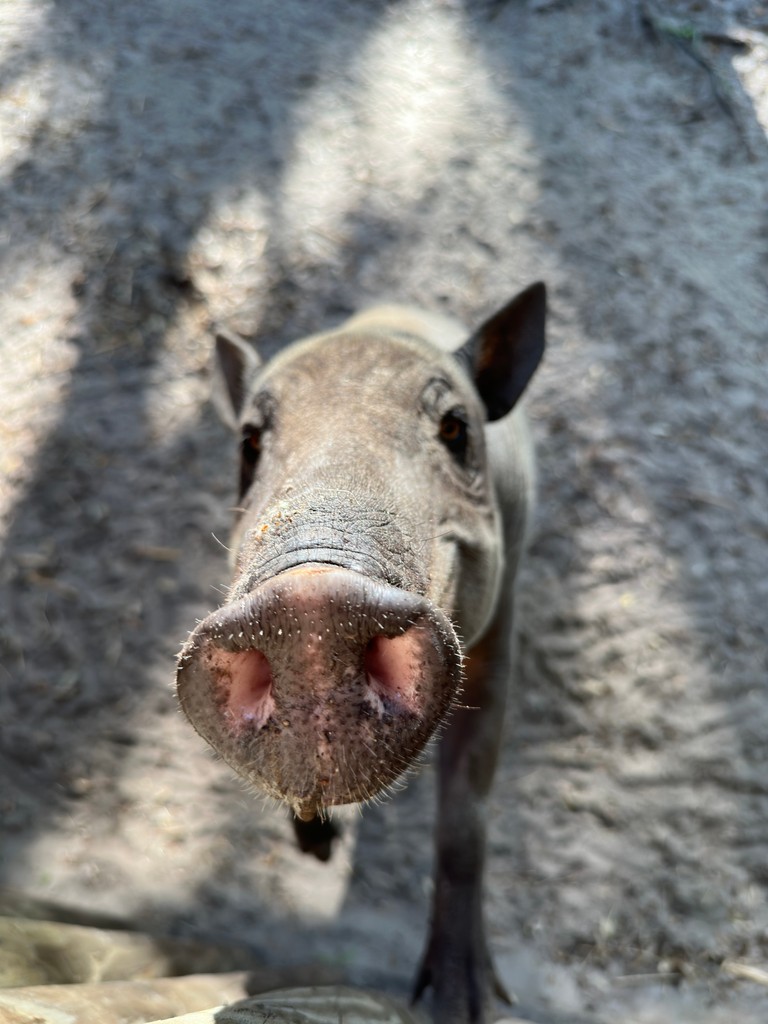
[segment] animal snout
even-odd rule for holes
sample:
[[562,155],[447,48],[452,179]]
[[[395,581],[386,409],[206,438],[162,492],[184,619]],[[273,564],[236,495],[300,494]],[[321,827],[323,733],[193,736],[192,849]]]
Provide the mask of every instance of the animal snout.
[[417,713],[422,676],[435,644],[431,625],[425,618],[423,601],[397,589],[373,584],[351,572],[301,567],[269,581],[246,600],[218,612],[202,633],[209,641],[208,660],[215,678],[221,709],[232,732],[265,728],[276,711],[275,693],[280,695],[284,714],[289,707],[300,712],[338,700],[341,695],[369,706],[371,713],[390,715],[403,711]]
[[196,628],[180,655],[178,689],[183,707],[197,729],[236,769],[263,787],[265,777],[272,777],[274,794],[289,801],[300,816],[310,816],[326,806],[367,798],[397,776],[423,745],[456,694],[461,678],[461,653],[451,624],[427,599],[346,570],[310,564],[279,574],[237,601],[212,614]]

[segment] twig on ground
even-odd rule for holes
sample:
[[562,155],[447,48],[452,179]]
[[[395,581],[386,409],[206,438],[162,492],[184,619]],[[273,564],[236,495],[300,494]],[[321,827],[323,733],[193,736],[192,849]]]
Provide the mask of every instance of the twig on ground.
[[732,976],[743,980],[747,980],[768,988],[768,971],[751,965],[732,960],[724,960],[720,968]]
[[641,0],[641,16],[644,23],[657,37],[673,43],[707,72],[715,96],[721,108],[733,121],[741,137],[750,159],[756,159],[760,152],[765,153],[765,138],[756,120],[752,106],[729,59],[724,59],[718,51],[718,47],[725,46],[742,51],[750,49],[756,43],[756,33],[741,28],[716,25],[702,26],[669,17],[661,13],[651,0]]

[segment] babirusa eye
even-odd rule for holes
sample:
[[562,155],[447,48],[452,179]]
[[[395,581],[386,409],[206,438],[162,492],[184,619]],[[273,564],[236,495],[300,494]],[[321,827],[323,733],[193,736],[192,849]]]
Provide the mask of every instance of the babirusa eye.
[[444,414],[440,421],[439,430],[439,438],[448,450],[460,460],[463,460],[466,454],[468,445],[468,422],[460,410],[454,409]]
[[247,472],[252,474],[261,455],[261,428],[253,426],[249,424],[243,428],[243,439],[240,446],[240,450],[243,468]]
[[260,429],[254,426],[249,425],[244,427],[241,448],[242,456],[245,462],[252,466],[257,462],[261,452],[261,433]]
[[259,427],[247,424],[243,429],[243,434],[240,447],[239,494],[241,499],[248,490],[253,482],[257,466],[261,455],[262,445],[262,433]]

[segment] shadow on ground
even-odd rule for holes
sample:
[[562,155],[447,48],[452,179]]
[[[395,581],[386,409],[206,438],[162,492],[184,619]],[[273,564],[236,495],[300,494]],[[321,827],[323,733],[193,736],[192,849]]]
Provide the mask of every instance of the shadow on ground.
[[[526,581],[520,683],[491,824],[492,928],[502,942],[545,935],[551,953],[603,962],[616,953],[606,937],[619,927],[625,961],[757,947],[761,927],[733,923],[747,887],[764,882],[760,858],[766,795],[757,738],[768,714],[761,684],[766,669],[758,552],[766,537],[761,461],[766,429],[755,378],[761,317],[756,282],[766,263],[760,223],[743,217],[765,185],[696,70],[643,38],[615,3],[587,13],[578,5],[538,15],[521,5],[335,4],[228,5],[226,18],[204,4],[107,6],[77,0],[48,7],[3,70],[6,92],[36,78],[48,88],[50,109],[20,146],[1,196],[12,222],[5,272],[35,261],[39,243],[72,265],[71,368],[6,532],[2,570],[0,766],[10,785],[0,801],[6,839],[2,878],[19,878],[27,851],[79,801],[107,822],[124,800],[120,772],[147,738],[176,727],[168,678],[178,643],[227,580],[221,551],[233,489],[229,439],[203,403],[210,322],[220,318],[272,345],[336,318],[380,292],[476,315],[539,275],[553,282],[553,347],[532,404],[541,441],[541,515]],[[168,896],[143,912],[175,930],[244,928],[269,958],[334,939],[334,957],[365,936],[369,905],[406,961],[418,955],[430,867],[429,771],[398,802],[368,812],[357,829],[357,860],[337,926],[311,925],[272,906],[266,887],[245,910],[244,836],[263,859],[285,838],[272,812],[263,834],[235,783],[212,782],[206,798],[229,802],[215,820],[221,834],[193,900]],[[436,154],[391,111],[404,140],[401,169],[372,108],[400,102],[404,93],[377,93],[376,70],[391,77],[389,36],[414,77],[402,87],[429,98]],[[446,85],[470,68],[467,106],[451,121],[457,101]],[[727,839],[733,829],[751,837],[748,851]]]

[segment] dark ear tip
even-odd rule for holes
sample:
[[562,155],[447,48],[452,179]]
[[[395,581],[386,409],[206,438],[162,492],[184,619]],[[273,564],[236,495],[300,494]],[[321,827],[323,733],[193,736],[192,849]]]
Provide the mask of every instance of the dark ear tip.
[[214,331],[215,341],[217,350],[224,349],[233,346],[239,346],[243,344],[243,340],[232,332],[220,327],[216,327]]
[[520,298],[529,298],[545,304],[547,299],[547,287],[544,281],[540,280],[532,284],[521,293]]

